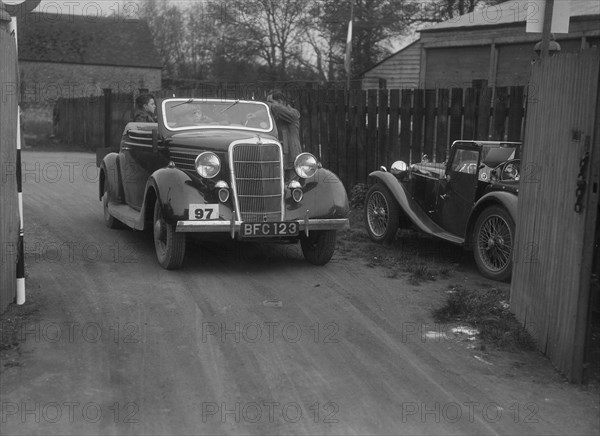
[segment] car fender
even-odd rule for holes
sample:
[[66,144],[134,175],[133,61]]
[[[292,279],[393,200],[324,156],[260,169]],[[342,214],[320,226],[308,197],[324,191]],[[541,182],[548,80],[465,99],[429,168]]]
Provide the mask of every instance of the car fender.
[[308,218],[344,218],[348,216],[349,212],[349,203],[346,190],[342,182],[334,173],[321,167],[311,178],[300,180],[304,194],[300,203],[295,203],[291,196],[290,190],[286,188],[286,196],[285,201],[286,205],[285,220],[304,219],[308,209]]
[[471,243],[473,230],[476,220],[484,209],[492,205],[499,205],[505,208],[515,223],[517,217],[518,195],[508,192],[497,191],[488,193],[481,197],[474,205],[469,218],[466,229],[465,242],[468,247]]
[[390,173],[382,171],[376,171],[369,174],[369,177],[386,186],[398,203],[402,212],[417,228],[427,234],[432,235],[456,244],[463,244],[464,240],[462,237],[449,233],[432,220],[415,202],[402,184],[397,180],[395,176]]
[[[154,204],[154,199],[158,198],[163,208],[163,217],[169,224],[176,225],[178,221],[184,221],[189,219],[189,204],[204,204],[209,203],[206,198],[208,191],[208,187],[204,193],[203,188],[198,180],[195,180],[187,174],[179,169],[166,167],[155,171],[149,178],[145,191],[145,197],[143,209],[147,220],[152,217]],[[231,211],[230,207],[220,202],[219,207],[219,214],[222,219],[231,219]]]
[[119,154],[115,153],[108,153],[103,159],[100,167],[99,184],[99,199],[101,200],[104,193],[104,185],[105,179],[108,183],[108,195],[109,201],[121,201],[118,199],[122,198],[121,193],[120,175],[118,161]]

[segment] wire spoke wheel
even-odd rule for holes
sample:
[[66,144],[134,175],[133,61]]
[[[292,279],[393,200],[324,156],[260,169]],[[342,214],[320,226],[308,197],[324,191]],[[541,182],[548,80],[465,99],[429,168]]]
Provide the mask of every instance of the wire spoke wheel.
[[395,237],[398,228],[399,218],[399,207],[396,201],[385,186],[375,184],[368,192],[366,197],[365,212],[365,219],[370,239],[376,242],[392,241]]
[[485,276],[498,280],[504,280],[509,277],[512,269],[512,259],[514,240],[514,225],[513,221],[506,211],[506,210],[498,206],[492,206],[485,210],[478,219],[475,228],[474,240],[475,242],[475,259],[480,270]]
[[368,208],[368,224],[374,234],[380,237],[384,235],[388,227],[389,219],[389,207],[385,198],[381,192],[375,192],[370,198],[367,206]]

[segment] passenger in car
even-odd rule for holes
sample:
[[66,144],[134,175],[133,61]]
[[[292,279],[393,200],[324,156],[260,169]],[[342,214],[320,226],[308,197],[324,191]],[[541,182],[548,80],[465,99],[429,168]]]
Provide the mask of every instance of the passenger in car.
[[294,162],[297,156],[303,151],[300,139],[300,115],[299,111],[292,107],[282,92],[278,90],[275,90],[267,96],[267,101],[273,114],[279,134],[279,138],[282,142],[285,159],[284,163],[287,169],[294,167]]
[[154,96],[149,94],[140,94],[136,99],[136,109],[134,114],[133,121],[138,122],[146,122],[153,123],[157,122],[156,110],[156,106]]

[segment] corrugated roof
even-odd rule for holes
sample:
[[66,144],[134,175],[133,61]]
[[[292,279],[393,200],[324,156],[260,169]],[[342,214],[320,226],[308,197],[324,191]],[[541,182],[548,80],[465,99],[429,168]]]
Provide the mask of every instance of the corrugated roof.
[[116,20],[112,17],[92,17],[80,15],[39,13],[34,12],[24,15],[19,21],[19,60],[65,63],[158,68],[162,68],[159,56],[153,43],[150,31],[146,22],[141,20]]
[[[525,22],[527,18],[528,12],[525,5],[534,3],[530,0],[512,0],[493,6],[488,6],[482,9],[478,9],[471,13],[440,23],[427,27],[420,28],[419,32],[426,32],[459,28],[483,26],[493,26],[504,25],[514,23]],[[555,3],[564,2],[570,4],[571,17],[579,17],[600,15],[600,0],[555,0]]]

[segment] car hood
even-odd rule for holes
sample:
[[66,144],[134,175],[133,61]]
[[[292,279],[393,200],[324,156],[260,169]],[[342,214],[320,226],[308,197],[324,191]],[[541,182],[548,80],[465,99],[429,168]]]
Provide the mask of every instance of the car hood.
[[268,134],[243,130],[206,129],[198,130],[175,133],[165,140],[170,147],[196,148],[208,151],[227,151],[231,142],[241,140],[253,139],[258,137],[271,139],[277,139]]

